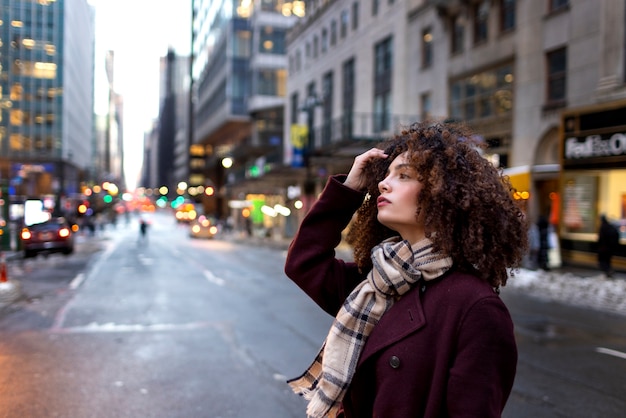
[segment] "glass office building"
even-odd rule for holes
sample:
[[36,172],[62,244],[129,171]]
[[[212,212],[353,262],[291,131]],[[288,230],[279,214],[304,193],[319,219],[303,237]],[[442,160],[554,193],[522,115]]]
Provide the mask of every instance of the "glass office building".
[[18,202],[31,198],[43,199],[50,206],[58,205],[66,198],[80,192],[80,184],[91,165],[94,136],[93,115],[94,91],[94,9],[84,0],[0,0],[0,180],[7,190],[12,202]]

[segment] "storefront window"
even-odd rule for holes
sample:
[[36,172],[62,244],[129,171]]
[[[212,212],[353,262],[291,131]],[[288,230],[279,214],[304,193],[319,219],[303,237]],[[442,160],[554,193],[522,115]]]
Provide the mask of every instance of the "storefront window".
[[[563,233],[568,234],[593,234],[597,233],[599,218],[602,214],[606,215],[609,221],[621,227],[622,233],[626,233],[626,170],[622,169],[615,170],[582,172],[570,172],[564,174],[563,205]],[[587,237],[579,236],[580,239],[596,240],[594,234]]]
[[565,233],[595,233],[595,228],[597,215],[596,212],[596,205],[598,177],[584,174],[574,174],[570,173],[565,175],[564,180],[563,203],[563,221]]

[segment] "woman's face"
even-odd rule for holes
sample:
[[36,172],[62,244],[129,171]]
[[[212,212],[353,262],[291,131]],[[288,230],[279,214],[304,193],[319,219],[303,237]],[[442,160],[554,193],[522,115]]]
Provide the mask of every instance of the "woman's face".
[[413,244],[425,237],[423,221],[416,219],[417,203],[417,198],[423,185],[418,181],[417,171],[406,161],[406,152],[395,158],[390,165],[385,177],[378,185],[380,193],[377,202],[378,213],[377,218],[380,223],[400,234],[402,238]]

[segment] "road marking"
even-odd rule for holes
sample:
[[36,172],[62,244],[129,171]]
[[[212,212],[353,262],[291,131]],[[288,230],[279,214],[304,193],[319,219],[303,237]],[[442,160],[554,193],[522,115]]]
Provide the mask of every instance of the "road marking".
[[224,286],[226,282],[225,281],[225,280],[216,276],[211,272],[207,270],[204,270],[203,272],[205,276],[208,281],[215,284],[219,286]]
[[278,381],[284,382],[288,380],[287,376],[286,376],[282,374],[274,373],[273,376],[274,379]]
[[79,273],[72,281],[69,286],[70,289],[74,290],[78,288],[83,282],[85,278],[85,276],[83,273]]
[[595,351],[599,353],[610,355],[616,357],[623,359],[626,359],[626,353],[602,347],[596,347]]
[[139,260],[141,264],[145,266],[149,266],[154,264],[154,259],[149,257],[146,257],[141,254],[138,257]]
[[85,326],[79,326],[63,328],[55,328],[50,330],[51,332],[58,333],[99,333],[122,332],[150,332],[171,331],[190,330],[213,327],[220,326],[218,324],[207,322],[192,322],[194,323],[172,324],[124,324],[106,323],[104,324],[92,323]]

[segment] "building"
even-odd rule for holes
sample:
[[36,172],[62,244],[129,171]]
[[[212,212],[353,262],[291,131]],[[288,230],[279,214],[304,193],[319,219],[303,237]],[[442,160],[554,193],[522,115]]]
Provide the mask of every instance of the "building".
[[157,193],[161,190],[166,198],[172,200],[176,198],[178,185],[182,182],[187,184],[190,173],[189,132],[189,57],[176,55],[175,51],[170,49],[166,56],[162,57],[160,63],[160,83],[159,114],[150,132],[146,133],[144,140],[144,157],[140,185]]
[[[525,201],[528,217],[534,221],[541,215],[549,216],[559,234],[563,261],[593,264],[598,214],[602,212],[624,225],[626,186],[621,136],[625,84],[624,3],[607,0],[554,0],[538,3],[530,0],[410,0],[361,2],[334,1],[306,2],[307,12],[288,35],[289,72],[285,116],[285,162],[306,166],[317,190],[327,174],[347,168],[343,156],[351,158],[408,122],[430,118],[459,120],[470,124],[489,145],[485,156],[506,172],[518,192],[515,196]],[[582,195],[586,219],[585,230],[573,231],[563,221],[570,216],[564,196]],[[613,147],[610,156],[588,155],[593,160],[571,162],[573,151],[577,156],[596,136],[600,137],[604,148]],[[581,179],[575,168],[588,170]],[[580,122],[591,117],[594,123]],[[571,189],[574,176],[577,186]]]
[[97,143],[96,148],[97,154],[94,156],[97,162],[98,172],[94,173],[94,179],[96,183],[111,182],[117,185],[120,190],[125,190],[123,138],[123,96],[117,93],[115,85],[115,60],[113,51],[107,51],[105,58],[105,67],[108,84],[108,109],[105,118],[104,133],[98,136],[102,141]]
[[[262,49],[262,19],[254,17],[279,3],[268,1],[244,2],[226,18],[218,12],[223,2],[194,2],[193,114],[194,118],[193,143],[205,145],[208,180],[217,181],[221,196],[235,206],[250,205],[255,189],[266,207],[287,207],[285,221],[271,224],[288,237],[330,174],[348,170],[355,156],[413,121],[431,119],[463,121],[473,127],[487,145],[485,157],[506,173],[516,190],[515,197],[521,199],[531,222],[547,215],[558,233],[559,253],[564,261],[593,265],[598,214],[605,213],[626,230],[626,183],[621,120],[624,110],[626,72],[625,3],[608,0],[550,0],[543,3],[529,0],[404,0],[367,2],[328,0],[324,1],[282,1],[280,10],[299,11],[295,22],[286,23],[286,90],[275,95],[283,98],[282,161],[276,161],[273,135],[259,135],[267,120],[274,120],[258,106],[261,102],[271,112],[274,101],[259,96],[260,69],[268,65]],[[234,166],[225,172],[219,163],[223,157],[236,156]],[[571,219],[584,215],[584,229],[572,229]],[[626,268],[626,253],[622,244],[617,262]],[[572,216],[572,195],[579,205],[577,216]],[[265,225],[271,210],[266,210],[260,221]]]
[[418,106],[408,81],[414,57],[416,44],[408,41],[409,29],[409,3],[404,1],[387,2],[327,1],[323,2],[307,2],[306,14],[291,30],[288,37],[288,49],[289,75],[287,83],[286,123],[283,134],[286,138],[284,158],[292,167],[304,167],[304,174],[295,185],[300,191],[294,203],[304,198],[304,213],[331,173],[347,172],[356,156],[417,118]]
[[276,180],[291,173],[283,169],[283,121],[286,79],[286,33],[303,9],[293,8],[292,2],[277,0],[241,1],[234,9],[230,1],[194,0],[193,4],[192,61],[192,111],[193,137],[191,143],[196,162],[204,159],[203,173],[196,169],[194,183],[204,181],[203,186],[213,194],[203,196],[204,210],[222,220],[229,217],[239,226],[248,221],[241,216],[241,206],[251,207],[251,219],[257,233],[268,234],[282,226],[263,216],[261,208],[282,205],[285,194],[285,182]]
[[31,198],[42,199],[49,210],[64,211],[67,199],[81,192],[81,185],[92,162],[92,149],[94,141],[94,11],[86,0],[31,2],[12,0],[1,0],[0,5],[0,104],[0,181],[6,185],[13,219],[19,223],[25,200]]

